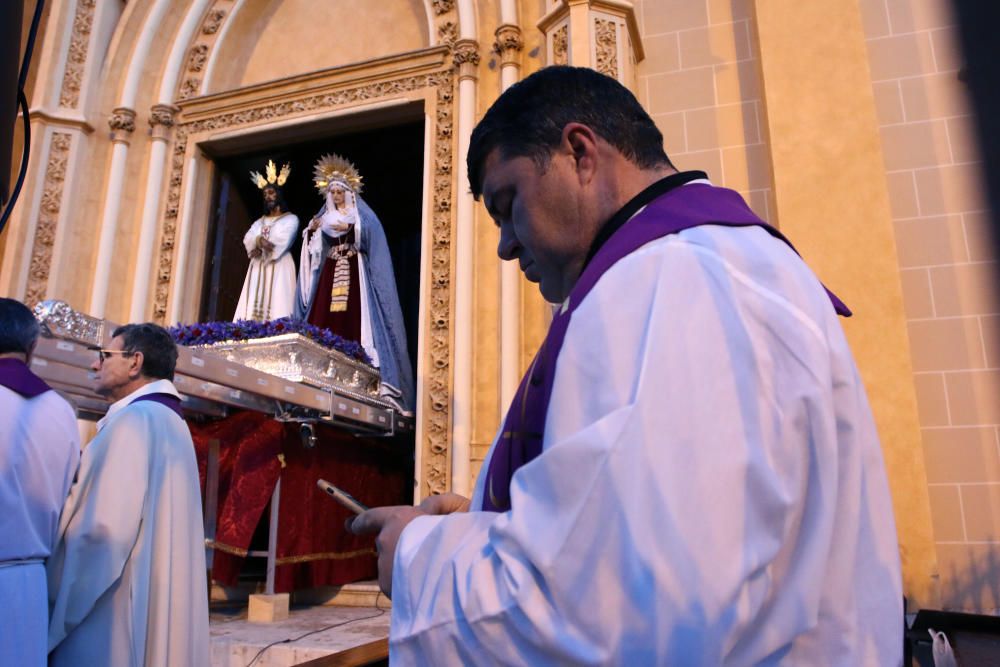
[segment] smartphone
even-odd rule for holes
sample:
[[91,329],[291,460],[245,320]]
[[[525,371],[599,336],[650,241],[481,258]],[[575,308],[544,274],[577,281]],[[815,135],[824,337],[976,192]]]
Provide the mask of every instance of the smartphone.
[[320,479],[316,482],[318,487],[343,506],[355,514],[360,514],[368,510],[369,508],[355,499],[355,498],[345,491],[323,479]]

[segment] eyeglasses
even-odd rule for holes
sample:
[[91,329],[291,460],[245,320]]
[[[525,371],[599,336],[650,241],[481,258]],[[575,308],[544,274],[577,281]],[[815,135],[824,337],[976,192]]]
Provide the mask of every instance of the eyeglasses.
[[104,363],[105,360],[112,355],[117,354],[127,355],[128,354],[133,354],[135,353],[125,350],[112,350],[108,349],[92,348],[97,353],[98,357],[98,361],[99,365]]

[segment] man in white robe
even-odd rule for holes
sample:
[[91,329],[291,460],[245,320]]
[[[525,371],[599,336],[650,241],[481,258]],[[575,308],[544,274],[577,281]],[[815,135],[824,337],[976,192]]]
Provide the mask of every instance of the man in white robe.
[[83,449],[78,477],[72,488],[61,519],[59,541],[47,565],[51,616],[49,634],[50,666],[113,665],[117,667],[207,666],[209,662],[208,615],[202,515],[198,470],[190,432],[180,414],[180,398],[172,382],[177,355],[176,347],[166,330],[152,324],[123,325],[114,331],[109,348],[97,352],[95,389],[114,402],[99,423],[97,436]]
[[42,667],[46,664],[48,617],[45,565],[56,541],[60,514],[79,462],[79,438],[74,411],[68,403],[30,370],[31,357],[41,329],[29,309],[15,300],[0,297],[0,666]]
[[263,197],[266,211],[265,215],[255,221],[244,236],[243,243],[249,258],[249,266],[233,320],[269,320],[292,316],[295,305],[296,277],[295,263],[289,251],[296,238],[299,225],[298,217],[288,212],[280,189],[275,185],[266,185],[263,189]]
[[469,153],[470,183],[500,228],[499,256],[519,260],[522,271],[560,309],[483,467],[471,502],[449,495],[429,499],[416,508],[375,508],[353,520],[355,532],[378,532],[380,584],[393,600],[389,656],[400,664],[780,665],[900,665],[902,660],[902,591],[897,541],[881,451],[865,393],[836,314],[850,311],[824,288],[778,232],[757,219],[736,193],[712,186],[700,172],[677,172],[663,152],[660,132],[626,89],[589,69],[547,68],[511,88],[497,101],[473,133]]

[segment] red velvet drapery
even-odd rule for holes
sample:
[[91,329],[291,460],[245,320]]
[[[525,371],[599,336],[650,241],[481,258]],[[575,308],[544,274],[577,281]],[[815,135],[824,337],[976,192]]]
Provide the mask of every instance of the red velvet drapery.
[[376,577],[374,538],[350,535],[342,526],[349,513],[318,489],[315,481],[321,478],[345,489],[368,506],[403,504],[410,472],[400,463],[401,457],[387,453],[384,442],[363,438],[326,426],[316,426],[317,446],[308,450],[302,445],[297,424],[279,423],[260,413],[242,412],[209,424],[190,423],[204,491],[208,447],[213,438],[220,441],[217,526],[213,579],[227,585],[235,585],[255,530],[264,515],[279,475],[282,480],[275,580],[275,592],[327,585],[337,585]]

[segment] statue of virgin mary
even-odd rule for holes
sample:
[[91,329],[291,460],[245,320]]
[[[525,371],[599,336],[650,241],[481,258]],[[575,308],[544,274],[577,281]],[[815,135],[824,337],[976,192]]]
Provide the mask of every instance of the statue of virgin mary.
[[406,413],[413,411],[414,399],[413,375],[407,350],[405,330],[390,256],[383,228],[377,216],[360,196],[361,178],[353,164],[338,155],[326,155],[315,165],[314,182],[325,203],[304,231],[295,304],[296,317],[330,330],[346,339],[359,341],[380,371],[382,397]]

